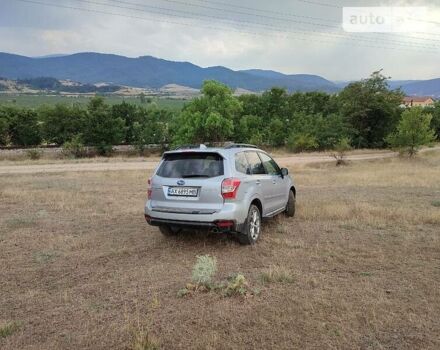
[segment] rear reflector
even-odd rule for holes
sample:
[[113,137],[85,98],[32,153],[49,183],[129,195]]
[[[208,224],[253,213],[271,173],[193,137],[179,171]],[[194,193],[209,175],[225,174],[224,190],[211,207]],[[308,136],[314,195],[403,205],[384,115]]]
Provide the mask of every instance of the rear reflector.
[[220,220],[215,223],[217,227],[222,228],[228,228],[233,226],[234,224],[234,222],[230,220]]
[[227,178],[222,181],[221,191],[224,199],[235,199],[239,186],[241,182],[239,179],[235,178]]
[[149,224],[151,220],[151,217],[149,215],[145,214],[145,219]]

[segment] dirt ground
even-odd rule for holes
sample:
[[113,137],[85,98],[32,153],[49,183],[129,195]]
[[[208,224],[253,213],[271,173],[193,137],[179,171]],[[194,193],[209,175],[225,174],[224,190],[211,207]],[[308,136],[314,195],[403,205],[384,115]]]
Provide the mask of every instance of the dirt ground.
[[[254,247],[242,246],[226,235],[186,232],[175,238],[164,238],[156,228],[147,226],[143,217],[143,205],[146,195],[146,182],[151,170],[128,170],[0,175],[0,349],[389,349],[440,349],[440,151],[430,151],[411,161],[397,158],[354,162],[345,167],[335,167],[333,163],[313,164],[296,164],[289,167],[297,186],[297,214],[294,218],[278,217],[265,223],[261,240]],[[220,281],[235,273],[241,272],[247,280],[249,293],[227,297],[219,293],[199,291],[180,298],[177,292],[191,281],[191,272],[197,255],[209,254],[217,259],[218,269],[215,279]]]
[[[105,158],[101,157],[91,158],[84,158],[75,160],[57,159],[41,159],[33,161],[27,160],[12,161],[6,160],[0,161],[0,174],[21,174],[70,172],[97,171],[145,170],[154,170],[160,158],[159,155],[145,158],[138,157],[134,158],[128,157],[123,157]],[[285,166],[300,164],[306,164],[320,162],[331,162],[335,161],[334,157],[329,153],[319,153],[292,154],[280,153],[275,155],[275,159],[281,164]],[[398,156],[395,152],[386,151],[360,152],[353,151],[346,155],[346,160],[365,160],[389,158]]]

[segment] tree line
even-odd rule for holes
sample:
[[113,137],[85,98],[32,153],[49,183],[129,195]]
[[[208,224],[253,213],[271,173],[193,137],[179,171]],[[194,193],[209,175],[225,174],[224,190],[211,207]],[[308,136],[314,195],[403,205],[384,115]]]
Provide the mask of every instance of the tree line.
[[[111,106],[101,97],[93,97],[87,106],[59,104],[52,106],[41,106],[35,109],[6,106],[0,106],[0,145],[31,146],[43,144],[95,146],[100,154],[110,154],[114,144],[133,144],[141,151],[148,144],[176,145],[233,141],[273,147],[288,147],[291,151],[324,150],[333,149],[342,143],[357,148],[381,148],[391,145],[397,146],[408,141],[428,143],[440,136],[440,103],[425,109],[414,108],[407,110],[402,107],[403,93],[399,90],[390,90],[385,76],[379,71],[374,73],[367,79],[352,83],[337,94],[318,92],[296,93],[290,94],[283,88],[274,88],[259,95],[244,95],[236,97],[228,87],[216,81],[206,81],[202,88],[202,95],[187,103],[181,111],[177,113],[155,107],[138,106],[124,102]],[[423,137],[415,138],[407,132],[425,130]]]

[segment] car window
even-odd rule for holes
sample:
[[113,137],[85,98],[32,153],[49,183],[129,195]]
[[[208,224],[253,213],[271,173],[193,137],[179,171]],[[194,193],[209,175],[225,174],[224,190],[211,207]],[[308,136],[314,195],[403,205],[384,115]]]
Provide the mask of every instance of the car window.
[[183,153],[174,153],[165,155],[164,160],[157,173],[158,176],[170,178],[208,178],[224,175],[223,159],[218,153],[209,153],[185,152]]
[[274,175],[279,175],[281,171],[279,167],[276,163],[271,157],[264,153],[259,152],[260,157],[262,161],[264,168],[267,174]]
[[260,158],[257,153],[258,152],[246,152],[246,157],[250,166],[251,174],[264,174],[266,173]]
[[250,174],[250,168],[244,151],[239,153],[235,154],[235,165],[236,171],[245,174]]

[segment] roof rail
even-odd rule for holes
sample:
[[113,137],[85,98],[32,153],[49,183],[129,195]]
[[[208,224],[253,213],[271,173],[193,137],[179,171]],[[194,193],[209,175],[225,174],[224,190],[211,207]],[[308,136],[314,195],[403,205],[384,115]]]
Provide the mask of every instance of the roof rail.
[[192,149],[207,149],[207,147],[203,144],[196,145],[192,144],[188,144],[184,145],[181,145],[175,148],[174,150]]
[[249,144],[245,144],[237,143],[235,144],[231,144],[224,147],[225,149],[238,148],[253,148],[257,149],[258,147],[254,145]]

